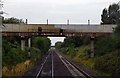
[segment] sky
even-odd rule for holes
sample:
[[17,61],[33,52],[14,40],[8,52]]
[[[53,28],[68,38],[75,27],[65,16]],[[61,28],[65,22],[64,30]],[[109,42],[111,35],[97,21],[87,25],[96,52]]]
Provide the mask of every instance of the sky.
[[4,4],[4,8],[2,9],[9,15],[3,15],[6,17],[15,17],[23,19],[28,19],[28,23],[46,23],[47,18],[51,24],[66,24],[67,20],[69,19],[71,24],[86,24],[88,19],[92,21],[90,22],[94,24],[99,24],[101,21],[101,15],[102,11],[105,7],[107,8],[110,4],[114,3],[118,3],[120,1],[118,0],[3,0]]
[[63,42],[65,37],[47,37],[50,38],[52,44],[50,45],[53,46],[54,46],[56,42]]
[[[70,22],[68,23],[73,24],[87,24],[87,21],[90,20],[90,23],[93,24],[100,24],[101,20],[101,17],[102,11],[104,8],[108,8],[109,5],[114,3],[118,3],[120,1],[118,0],[2,0],[4,3],[3,11],[9,14],[4,14],[4,17],[14,17],[25,20],[26,19],[28,19],[28,23],[31,24],[36,24],[34,23],[41,24],[46,24],[46,20],[48,19],[49,20],[49,24],[66,24],[68,19],[69,19]],[[62,40],[63,42],[63,38],[61,38],[61,39],[57,37],[59,39],[54,38],[52,39],[52,43],[54,43],[58,40]]]

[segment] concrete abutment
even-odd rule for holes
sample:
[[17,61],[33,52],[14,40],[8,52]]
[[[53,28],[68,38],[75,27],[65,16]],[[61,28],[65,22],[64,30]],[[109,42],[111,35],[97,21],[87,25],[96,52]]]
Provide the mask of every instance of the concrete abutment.
[[[28,42],[28,47],[31,48],[31,37],[26,38],[25,36],[21,36],[21,50],[25,51],[26,42],[27,44]],[[27,42],[26,40],[27,38]]]

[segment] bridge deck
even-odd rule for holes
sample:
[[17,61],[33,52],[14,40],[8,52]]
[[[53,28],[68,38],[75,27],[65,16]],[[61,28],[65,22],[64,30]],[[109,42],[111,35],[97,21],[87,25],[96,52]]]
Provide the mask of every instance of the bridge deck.
[[38,27],[41,27],[42,29],[42,33],[46,33],[51,34],[52,32],[52,34],[56,33],[56,35],[59,34],[60,30],[61,29],[62,29],[64,34],[69,33],[67,34],[72,33],[76,34],[83,33],[104,33],[104,34],[108,33],[112,33],[113,32],[113,28],[117,25],[73,25],[59,24],[48,24],[50,25],[44,24],[5,24],[4,26],[6,27],[2,27],[2,33],[37,33],[38,31]]

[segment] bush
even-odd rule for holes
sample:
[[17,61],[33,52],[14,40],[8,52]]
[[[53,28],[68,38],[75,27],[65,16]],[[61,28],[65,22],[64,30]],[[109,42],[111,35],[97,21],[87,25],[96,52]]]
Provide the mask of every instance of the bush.
[[23,51],[21,50],[19,40],[15,40],[19,37],[13,37],[9,39],[7,38],[3,38],[2,43],[2,55],[3,63],[3,67],[6,66],[10,68],[12,68],[12,66],[14,66],[19,63],[23,62],[28,59],[28,51],[31,50],[31,60],[32,60],[36,61],[42,54],[42,52],[47,52],[50,47],[50,40],[48,38],[44,37],[36,37],[33,39],[33,43],[34,43],[33,47],[30,49],[27,47],[25,47],[25,51]]
[[15,64],[20,63],[26,60],[27,58],[26,59],[27,53],[22,52],[19,48],[11,48],[9,52],[5,52],[5,50],[3,50],[3,56],[2,54],[3,62],[3,66],[8,66],[10,69],[13,65],[17,65]]
[[42,55],[40,50],[38,48],[32,47],[31,50],[31,58],[33,61],[37,61]]
[[120,49],[119,51],[113,52],[112,52],[109,54],[103,55],[105,56],[98,57],[95,61],[95,69],[106,72],[107,73],[109,73],[113,76],[120,76]]
[[50,44],[50,39],[49,39],[46,37],[34,37],[33,40],[33,47],[35,47],[41,50],[41,51],[44,55],[48,50],[50,48],[51,42]]
[[56,42],[55,45],[56,48],[59,49],[62,47],[62,42]]
[[95,52],[97,56],[101,56],[108,53],[113,51],[116,50],[116,46],[115,48],[116,44],[116,43],[115,39],[113,39],[110,37],[104,37],[106,38],[102,38],[98,39],[95,45],[95,48],[96,52]]

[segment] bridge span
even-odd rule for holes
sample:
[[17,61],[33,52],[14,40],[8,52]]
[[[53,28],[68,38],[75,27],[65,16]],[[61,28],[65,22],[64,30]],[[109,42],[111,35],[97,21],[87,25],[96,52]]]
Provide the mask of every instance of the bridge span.
[[[68,36],[73,36],[77,35],[80,36],[85,35],[92,36],[90,35],[99,36],[108,34],[112,34],[113,30],[113,28],[117,25],[86,25],[72,24],[68,25],[64,24],[5,24],[3,28],[2,26],[2,36],[24,36],[37,35],[56,36],[61,36],[59,35]],[[39,35],[38,31],[39,33],[39,28],[41,28],[41,31]]]
[[91,53],[92,51],[91,55],[93,58],[94,54],[94,38],[101,36],[111,35],[112,34],[114,29],[117,26],[115,25],[82,25],[72,24],[68,25],[64,24],[5,24],[3,25],[5,26],[1,27],[2,31],[2,36],[8,37],[12,36],[12,37],[16,36],[20,36],[21,38],[21,49],[24,50],[25,50],[25,40],[27,36],[28,42],[27,40],[29,49],[31,46],[31,36],[61,36],[59,37],[64,36],[89,36],[91,40]]

